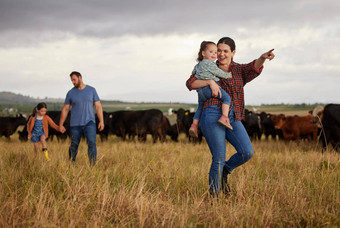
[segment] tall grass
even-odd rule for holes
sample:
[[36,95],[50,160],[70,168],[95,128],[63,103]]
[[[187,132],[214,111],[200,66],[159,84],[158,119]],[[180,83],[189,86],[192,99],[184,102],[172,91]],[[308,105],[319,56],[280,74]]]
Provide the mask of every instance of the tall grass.
[[[340,227],[340,174],[339,170],[340,154],[333,152],[321,153],[319,146],[305,142],[299,144],[269,141],[253,142],[255,153],[253,158],[246,164],[234,170],[229,179],[232,191],[231,196],[211,199],[208,193],[208,175],[211,159],[207,143],[192,145],[182,137],[179,143],[168,142],[152,144],[150,139],[146,143],[130,142],[123,142],[118,138],[110,137],[108,142],[98,142],[98,161],[94,167],[89,166],[86,142],[81,143],[76,163],[72,164],[68,160],[68,143],[48,142],[51,161],[45,163],[42,153],[34,153],[32,143],[20,143],[15,137],[10,141],[0,138],[0,227],[190,227]],[[236,151],[228,144],[227,149],[227,157]]]

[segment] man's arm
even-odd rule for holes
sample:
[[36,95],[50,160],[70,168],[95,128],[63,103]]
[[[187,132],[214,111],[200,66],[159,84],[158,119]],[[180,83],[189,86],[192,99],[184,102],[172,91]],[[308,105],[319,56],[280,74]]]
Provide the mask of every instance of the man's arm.
[[96,101],[94,104],[96,111],[99,121],[98,127],[99,131],[102,131],[104,128],[103,112],[102,106],[100,101]]
[[63,125],[66,119],[70,109],[70,104],[64,104],[63,108],[62,109],[60,118],[59,123],[59,131],[63,133],[66,131],[65,127]]

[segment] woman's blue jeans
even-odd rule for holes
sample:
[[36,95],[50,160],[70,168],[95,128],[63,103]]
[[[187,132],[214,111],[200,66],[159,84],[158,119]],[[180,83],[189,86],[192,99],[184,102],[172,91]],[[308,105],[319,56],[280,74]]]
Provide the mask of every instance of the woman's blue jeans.
[[[217,122],[222,113],[221,108],[217,106],[209,106],[203,110],[200,122],[200,127],[211,151],[212,157],[212,161],[209,174],[209,183],[210,187],[209,191],[212,193],[219,193],[221,190],[221,181],[223,168],[225,167],[230,174],[236,167],[237,167],[248,161],[253,155],[253,148],[249,137],[241,121],[235,121],[235,116],[233,108],[229,113],[229,117],[233,130],[229,130]],[[227,161],[225,161],[226,157],[226,139],[233,145],[237,152]]]
[[74,162],[76,158],[78,151],[78,147],[83,133],[87,141],[88,147],[88,154],[89,160],[91,165],[94,165],[96,161],[97,156],[96,139],[96,124],[91,121],[84,126],[74,126],[70,127],[71,139],[71,144],[69,148],[69,159]]

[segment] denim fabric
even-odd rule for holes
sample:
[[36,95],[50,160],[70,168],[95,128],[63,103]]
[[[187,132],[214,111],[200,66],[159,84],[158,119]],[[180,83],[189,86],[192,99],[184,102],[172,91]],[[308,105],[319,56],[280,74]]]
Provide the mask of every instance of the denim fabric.
[[31,142],[36,143],[34,142],[38,142],[40,141],[40,137],[45,134],[43,130],[43,120],[41,119],[42,120],[37,119],[37,115],[35,118],[35,122],[32,132]]
[[[196,119],[200,120],[201,115],[204,104],[204,102],[208,99],[212,98],[212,92],[210,87],[209,86],[205,86],[207,87],[204,87],[197,89],[198,97],[198,107],[193,118]],[[222,89],[220,87],[220,89],[222,96],[217,98],[222,101],[223,105],[224,104],[230,105],[231,101],[231,99],[229,95]]]
[[94,165],[96,161],[97,156],[96,139],[96,124],[92,121],[87,124],[88,125],[82,126],[76,126],[70,127],[71,139],[71,144],[69,148],[69,159],[74,162],[76,158],[78,151],[78,147],[83,133],[87,141],[88,147],[88,154],[89,160],[91,165]]
[[[248,135],[241,121],[235,121],[235,116],[233,108],[229,113],[229,117],[233,130],[229,130],[217,122],[222,113],[220,107],[216,106],[209,106],[203,110],[200,122],[200,126],[208,144],[212,157],[212,161],[209,174],[209,183],[210,187],[209,191],[212,193],[219,193],[221,190],[221,182],[223,167],[225,166],[230,174],[236,168],[248,161],[253,155],[253,148]],[[226,143],[225,138],[233,145],[237,152],[227,161],[225,161],[226,157]]]

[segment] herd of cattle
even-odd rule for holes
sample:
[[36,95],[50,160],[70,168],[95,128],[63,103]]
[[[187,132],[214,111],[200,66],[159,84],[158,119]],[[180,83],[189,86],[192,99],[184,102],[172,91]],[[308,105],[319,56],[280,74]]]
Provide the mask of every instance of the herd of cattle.
[[[283,114],[276,115],[263,112],[258,114],[246,109],[245,118],[242,122],[249,135],[252,140],[260,140],[263,134],[266,140],[270,135],[273,140],[293,140],[298,141],[302,139],[313,141],[320,139],[324,150],[330,143],[338,152],[340,145],[340,104],[329,104],[324,107],[319,106],[312,110],[309,115],[303,116],[287,116]],[[177,121],[171,125],[169,120],[160,110],[154,109],[138,111],[128,111],[104,112],[104,120],[105,126],[104,130],[98,133],[102,140],[107,140],[109,134],[116,135],[124,140],[128,137],[131,141],[137,136],[138,141],[146,141],[147,134],[151,134],[153,142],[158,141],[165,142],[168,135],[173,141],[177,141],[179,133],[184,133],[190,141],[201,143],[203,136],[200,130],[198,132],[199,137],[197,139],[189,137],[189,129],[192,122],[194,113],[181,108],[173,112],[177,115]],[[26,127],[27,119],[20,114],[15,117],[0,117],[0,136],[10,137],[17,129],[21,125],[25,126],[23,130],[18,132],[20,141],[27,141],[27,132]],[[55,135],[59,140],[64,140],[68,137],[70,130],[69,123],[70,119],[68,115],[64,125],[66,129],[66,133],[62,134],[50,128],[50,137],[52,141]],[[49,111],[48,114],[58,125],[61,112],[59,111]]]

